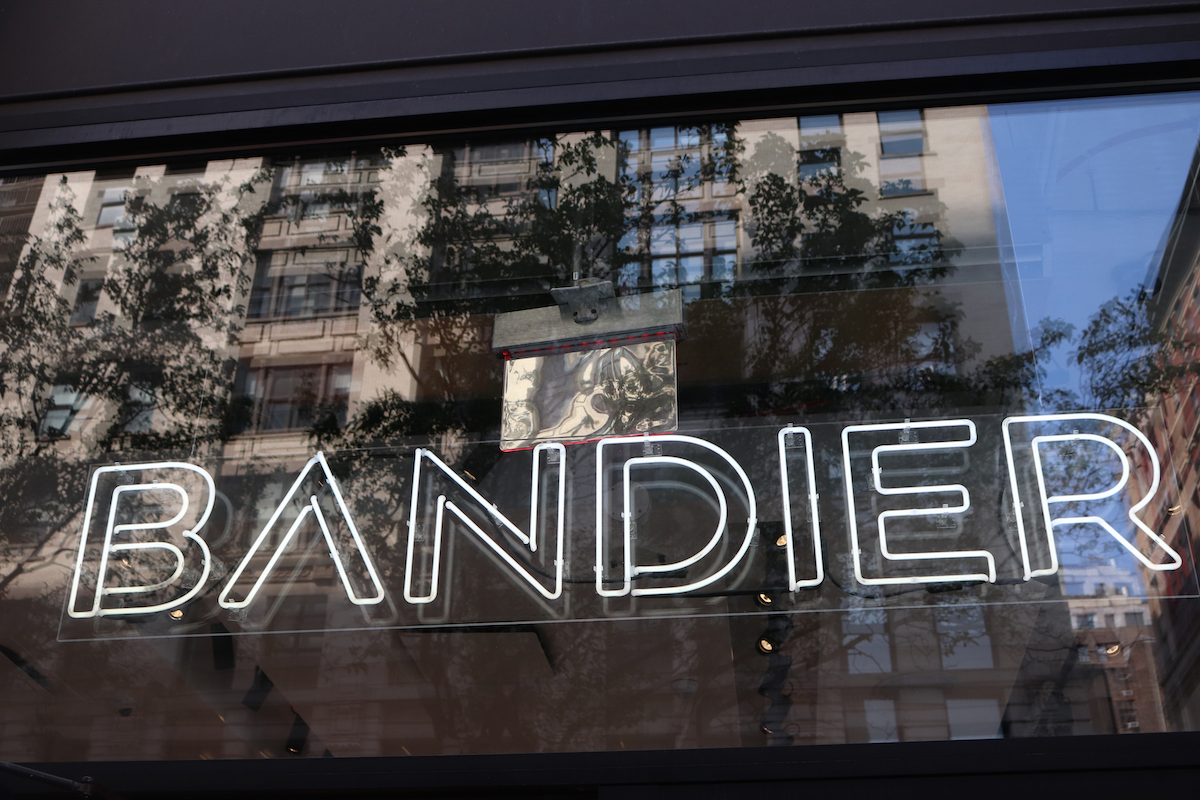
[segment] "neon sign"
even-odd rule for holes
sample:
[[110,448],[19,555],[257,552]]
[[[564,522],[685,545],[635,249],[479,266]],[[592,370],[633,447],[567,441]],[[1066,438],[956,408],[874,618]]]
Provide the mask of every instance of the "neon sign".
[[[677,598],[739,582],[763,523],[762,488],[728,450],[709,440],[682,434],[610,437],[572,454],[594,454],[594,482],[570,484],[567,447],[547,442],[532,448],[528,525],[523,528],[466,478],[426,447],[416,449],[400,542],[377,533],[361,534],[341,485],[324,452],[310,458],[228,575],[214,567],[214,553],[204,535],[218,494],[212,473],[195,464],[173,461],[99,467],[91,479],[66,611],[72,619],[149,615],[182,607],[211,590],[220,609],[240,613],[258,601],[303,527],[315,521],[348,602],[365,610],[386,603],[395,619],[397,607],[388,589],[399,578],[383,574],[377,563],[384,547],[403,548],[402,601],[419,610],[446,599],[451,525],[478,545],[510,579],[541,604],[560,604],[583,582],[605,603],[618,598]],[[955,545],[979,507],[965,479],[981,435],[973,419],[847,425],[840,429],[840,458],[817,465],[812,430],[791,424],[775,432],[777,507],[788,592],[820,586],[826,579],[826,556],[818,482],[840,468],[852,576],[862,586],[998,583],[997,553],[985,547]],[[1000,426],[1009,518],[1014,522],[1021,581],[1054,574],[1061,569],[1055,530],[1081,526],[1111,537],[1146,569],[1165,572],[1181,568],[1183,557],[1138,516],[1161,491],[1161,465],[1148,437],[1127,422],[1101,413],[1006,417]],[[686,555],[649,561],[638,550],[640,492],[668,487],[705,510],[687,536],[696,539]],[[593,578],[567,581],[568,539],[576,531],[594,543]],[[1096,486],[1108,473],[1093,468],[1084,487],[1063,480],[1078,465],[1104,462],[1075,455],[1080,447],[1119,463],[1111,485]],[[111,564],[144,555],[149,576],[115,579]],[[896,547],[914,528],[946,546]],[[569,511],[592,502],[595,527],[586,531]],[[1134,497],[1134,462],[1150,477],[1140,496]],[[1124,535],[1112,522],[1118,508],[1133,527]],[[189,581],[187,563],[199,563]],[[754,464],[760,475],[771,465]]]
[[[384,591],[372,560],[356,527],[323,453],[318,452],[305,466],[218,596],[219,606],[228,609],[240,609],[250,606],[305,520],[310,515],[317,520],[350,602],[356,605],[375,605],[384,599]],[[239,601],[229,600],[230,595],[255,555],[261,550],[290,501],[298,494],[303,483],[318,466],[325,484],[329,486],[341,517],[350,531],[357,552],[364,563],[376,593],[369,597],[359,597],[352,586],[342,557],[331,533],[329,524],[315,494],[310,494],[309,499],[273,552],[267,564],[245,598]],[[111,513],[115,513],[118,504],[114,498]]]
[[[201,591],[211,568],[211,556],[206,541],[195,532],[205,526],[212,511],[216,494],[213,478],[205,469],[188,463],[168,461],[148,464],[100,467],[93,475],[85,512],[82,536],[73,574],[67,611],[71,617],[78,618],[156,613],[185,604]],[[125,473],[137,469],[192,472],[201,477],[207,486],[207,502],[199,519],[182,533],[183,537],[195,543],[202,551],[203,570],[201,578],[191,590],[175,600],[148,606],[103,608],[102,601],[106,595],[150,593],[174,584],[184,572],[185,556],[179,548],[168,542],[136,542],[118,543],[113,540],[126,531],[168,529],[187,518],[189,509],[189,493],[177,483],[153,482],[117,486],[113,491],[106,525],[96,583],[96,592],[90,610],[77,611],[77,601],[84,564],[86,539],[93,517],[99,480],[105,473]],[[110,587],[105,585],[110,556],[114,554],[156,549],[168,552],[177,560],[171,576],[154,584]],[[181,501],[181,509],[171,519],[142,523],[116,524],[116,516],[123,497],[160,492],[176,493]]]
[[541,444],[535,447],[530,506],[530,536],[523,532],[431,451],[419,447],[416,453],[405,567],[404,599],[413,604],[431,603],[437,596],[439,583],[445,513],[447,509],[460,520],[518,575],[549,601],[559,599],[563,590],[563,557],[565,516],[564,507],[566,493],[565,472],[559,468],[558,511],[554,589],[547,589],[460,508],[443,494],[438,494],[434,534],[431,588],[428,594],[418,595],[413,592],[414,556],[418,526],[417,518],[420,496],[422,463],[427,460],[448,477],[490,514],[495,521],[532,552],[537,550],[536,536],[532,535],[538,528],[540,455],[544,453],[559,454],[559,464],[566,447],[560,444]]
[[[1036,570],[1031,567],[1023,515],[1016,517],[1025,569],[1024,579],[1057,573],[1059,567],[1053,532],[1055,527],[1075,523],[1089,523],[1098,525],[1135,556],[1146,568],[1157,571],[1177,570],[1182,564],[1181,556],[1136,515],[1155,498],[1160,485],[1161,469],[1157,454],[1145,435],[1127,422],[1102,414],[1077,413],[1056,415],[1013,417],[1005,419],[1002,426],[1012,491],[1015,499],[1020,497],[1015,475],[1011,426],[1052,421],[1073,422],[1090,420],[1115,425],[1133,434],[1149,456],[1152,473],[1151,483],[1141,500],[1128,509],[1128,519],[1168,555],[1169,561],[1163,564],[1152,561],[1101,517],[1094,515],[1071,517],[1051,517],[1050,505],[1081,501],[1095,501],[1115,496],[1129,484],[1130,464],[1125,452],[1109,438],[1077,431],[1064,435],[1036,436],[1032,439],[1038,483],[1038,498],[1049,542],[1050,567]],[[1116,484],[1101,492],[1054,496],[1048,496],[1040,447],[1045,443],[1093,441],[1113,450],[1122,464],[1122,476]]]
[[896,444],[878,445],[871,452],[873,490],[884,496],[912,496],[953,493],[959,495],[960,502],[953,506],[910,508],[884,511],[878,515],[878,531],[881,554],[890,561],[978,558],[984,558],[988,565],[987,573],[958,573],[915,576],[871,578],[863,575],[857,516],[852,503],[849,509],[849,523],[853,548],[856,580],[865,585],[874,585],[926,583],[943,583],[957,581],[982,581],[994,583],[997,576],[994,556],[987,550],[974,550],[943,552],[919,552],[900,554],[891,552],[887,546],[886,523],[889,518],[922,517],[937,515],[963,514],[972,506],[968,490],[962,484],[884,487],[881,456],[969,447],[977,442],[976,425],[970,420],[961,419],[942,422],[925,422],[893,424],[855,425],[846,427],[842,432],[844,474],[848,496],[853,496],[850,438],[851,434],[881,431],[912,431],[937,428],[966,428],[968,436],[945,442],[924,443],[903,441]]

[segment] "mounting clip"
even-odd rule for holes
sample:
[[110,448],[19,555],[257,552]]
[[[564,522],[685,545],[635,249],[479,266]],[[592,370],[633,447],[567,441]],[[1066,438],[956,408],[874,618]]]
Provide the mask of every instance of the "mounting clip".
[[583,278],[575,281],[573,285],[565,287],[551,288],[551,294],[557,304],[570,314],[571,318],[577,323],[584,324],[597,320],[604,305],[601,301],[616,298],[612,281],[593,278]]

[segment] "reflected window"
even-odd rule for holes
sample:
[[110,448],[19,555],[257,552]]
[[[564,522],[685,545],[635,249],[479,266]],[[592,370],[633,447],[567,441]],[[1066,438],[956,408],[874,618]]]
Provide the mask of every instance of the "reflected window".
[[847,612],[843,617],[843,646],[847,653],[848,671],[852,674],[867,674],[892,672],[891,646],[887,630],[887,613],[881,609],[864,609]]
[[41,432],[44,436],[53,437],[66,437],[74,428],[77,415],[83,409],[86,399],[86,395],[76,390],[73,384],[60,384],[54,386],[51,390],[48,402],[48,407],[41,426]]
[[101,204],[98,218],[96,223],[97,227],[111,227],[124,220],[125,204],[130,190],[126,187],[104,189],[101,198]]
[[[332,216],[358,206],[362,201],[379,183],[379,170],[387,161],[379,150],[363,153],[353,152],[349,155],[334,158],[292,159],[275,163],[275,179],[271,197],[276,211],[296,223],[308,220],[328,220]],[[335,223],[317,229],[337,228]]]
[[237,394],[251,406],[250,420],[240,423],[238,433],[277,432],[306,429],[318,424],[334,424],[339,428],[346,424],[352,369],[352,363],[275,367],[243,367],[239,374]]
[[911,155],[925,153],[925,140],[921,110],[917,109],[885,111],[878,112],[882,154],[886,156]]
[[168,211],[172,221],[177,222],[184,220],[194,220],[203,212],[205,203],[204,195],[198,191],[178,191],[172,194],[168,206]]
[[880,161],[880,192],[883,197],[925,193],[926,187],[922,157],[926,152],[926,143],[921,110],[914,109],[882,112],[878,113],[881,152]]
[[1130,699],[1118,700],[1115,705],[1116,707],[1119,729],[1128,731],[1135,730],[1140,728],[1135,701]]
[[326,254],[321,251],[268,253],[261,255],[247,310],[248,318],[257,320],[274,319],[294,319],[333,314],[351,314],[357,311],[361,297],[361,269],[359,265],[347,263],[348,251],[342,250]]
[[717,220],[655,225],[651,233],[651,243],[653,286],[666,288],[685,287],[685,297],[698,297],[697,285],[703,282],[728,282],[735,278],[737,264],[737,222],[731,218]]
[[101,204],[96,226],[98,228],[113,228],[113,248],[121,247],[128,243],[136,234],[136,227],[131,219],[126,213],[126,204],[132,191],[127,187],[118,187],[103,190],[101,197]]
[[90,324],[95,318],[97,311],[100,295],[104,282],[102,278],[80,280],[70,321],[71,325],[80,326]]
[[841,148],[837,147],[829,147],[802,151],[798,152],[798,167],[801,180],[807,183],[818,181],[823,176],[837,172],[840,168]]
[[934,225],[930,222],[917,220],[917,212],[909,209],[896,223],[893,228],[894,251],[889,254],[889,261],[894,264],[925,264],[933,262],[939,250],[940,237]]
[[526,190],[529,182],[536,175],[538,163],[548,159],[544,144],[541,148],[537,142],[519,141],[515,142],[475,143],[454,149],[454,173],[459,186],[470,186],[478,189],[483,197],[496,197],[517,195]]
[[840,115],[819,115],[799,117],[800,148],[797,158],[800,180],[809,183],[819,181],[822,177],[839,171],[842,155],[842,144],[844,140]]
[[15,265],[19,258],[33,217],[32,213],[40,196],[44,179],[41,175],[0,178],[0,308],[4,305]]
[[895,701],[891,699],[865,699],[864,707],[868,737],[868,742],[896,742],[900,740],[896,712]]
[[616,135],[624,156],[623,175],[626,181],[636,185],[638,199],[645,190],[654,202],[669,202],[679,199],[700,199],[728,196],[733,188],[730,184],[736,164],[730,145],[729,131],[722,125],[683,126],[621,131]]
[[0,177],[0,209],[7,213],[12,209],[22,206],[35,204],[40,194],[44,178],[39,175],[25,176]]
[[827,115],[812,115],[800,117],[799,122],[800,134],[802,139],[809,139],[817,137],[838,136],[842,134],[842,125],[841,116],[837,114],[829,114]]
[[145,433],[151,431],[153,427],[155,412],[155,397],[148,381],[129,385],[127,389],[127,397],[122,417],[126,420],[123,426],[123,431],[127,433]]
[[945,700],[951,740],[1002,738],[1001,727],[1001,715],[998,702],[991,698],[976,698],[958,699],[953,698]]
[[622,178],[637,206],[630,210],[629,229],[618,246],[631,261],[619,270],[618,285],[627,291],[639,287],[683,288],[686,299],[699,298],[701,283],[732,281],[737,275],[738,225],[731,197],[737,192],[733,181],[736,164],[728,131],[722,125],[663,127],[617,133],[623,159]]
[[994,666],[991,637],[988,633],[983,609],[979,606],[938,608],[935,612],[936,627],[939,637],[943,669],[988,669]]

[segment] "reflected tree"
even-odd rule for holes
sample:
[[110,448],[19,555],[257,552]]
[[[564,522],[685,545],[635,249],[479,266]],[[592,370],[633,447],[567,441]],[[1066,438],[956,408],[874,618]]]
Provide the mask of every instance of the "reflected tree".
[[[110,258],[89,251],[89,231],[67,178],[54,187],[45,229],[29,237],[14,276],[0,330],[0,533],[8,543],[28,546],[25,557],[2,580],[0,591],[32,563],[52,564],[52,555],[41,552],[77,514],[91,464],[146,453],[192,456],[230,435],[232,365],[229,348],[239,337],[242,315],[239,310],[251,277],[245,268],[261,230],[261,201],[255,197],[265,178],[261,171],[238,179],[233,173],[213,182],[189,181],[162,202],[157,179],[141,178],[126,199],[125,220],[133,234],[117,240]],[[86,291],[81,278],[90,273],[104,276],[87,282]]]
[[1177,321],[1171,320],[1156,324],[1149,313],[1148,298],[1144,289],[1135,289],[1123,297],[1116,297],[1106,302],[1081,331],[1071,358],[1082,371],[1080,408],[1124,410],[1142,407],[1159,395],[1167,393],[1178,383],[1193,380],[1200,371],[1200,364],[1190,357],[1191,343],[1177,333]]

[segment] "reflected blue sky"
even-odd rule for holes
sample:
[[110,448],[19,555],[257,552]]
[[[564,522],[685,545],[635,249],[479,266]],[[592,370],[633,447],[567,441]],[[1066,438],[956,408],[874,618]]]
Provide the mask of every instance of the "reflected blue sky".
[[[1046,317],[1061,319],[1081,330],[1105,302],[1153,284],[1169,229],[1180,202],[1200,136],[1200,92],[1146,97],[1071,100],[990,106],[989,116],[1019,280],[1017,291],[1029,329]],[[1070,344],[1057,349],[1044,388],[1078,391],[1079,373],[1069,362]]]

